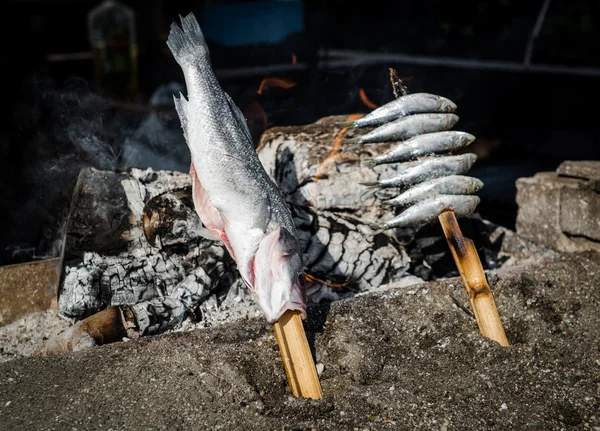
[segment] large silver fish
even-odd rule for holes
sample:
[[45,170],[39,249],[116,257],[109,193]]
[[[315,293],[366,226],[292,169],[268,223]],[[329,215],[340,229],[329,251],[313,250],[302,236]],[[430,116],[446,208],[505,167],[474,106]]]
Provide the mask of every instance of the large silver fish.
[[220,85],[212,69],[208,48],[199,25],[193,13],[181,18],[181,28],[176,22],[172,24],[167,44],[184,75],[187,89],[187,99],[182,95],[175,97],[175,104],[192,159],[190,173],[193,178],[193,198],[196,210],[210,237],[221,239],[236,262],[241,276],[255,296],[270,323],[274,323],[286,310],[299,310],[306,319],[306,294],[301,249],[292,217],[278,188],[265,171],[254,148],[252,139],[243,114]]

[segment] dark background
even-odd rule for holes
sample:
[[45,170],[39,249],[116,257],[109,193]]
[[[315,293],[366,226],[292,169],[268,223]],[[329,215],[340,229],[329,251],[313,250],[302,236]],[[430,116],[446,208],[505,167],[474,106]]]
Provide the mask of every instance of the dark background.
[[[530,67],[524,65],[528,43],[544,1],[475,1],[457,2],[422,0],[418,2],[266,1],[211,2],[172,0],[123,1],[135,11],[139,52],[140,95],[131,105],[124,105],[101,89],[90,88],[93,71],[87,36],[86,14],[100,2],[80,0],[4,1],[3,5],[0,60],[3,73],[2,112],[0,119],[0,265],[56,256],[76,176],[83,166],[117,170],[133,167],[154,167],[187,171],[189,156],[176,118],[172,117],[170,95],[183,84],[182,73],[165,46],[169,26],[179,15],[194,12],[205,29],[212,27],[209,43],[213,65],[224,88],[244,111],[256,139],[265,127],[309,123],[327,115],[370,111],[358,96],[361,87],[372,103],[380,105],[393,99],[387,69],[394,66],[412,92],[424,91],[449,97],[459,105],[459,128],[478,137],[474,148],[480,156],[471,174],[484,180],[480,210],[483,217],[512,228],[516,217],[515,178],[554,169],[563,160],[599,159],[597,146],[600,128],[596,106],[600,98],[600,1],[551,1],[532,51]],[[335,58],[335,50],[390,55],[369,62],[364,55],[342,63]],[[292,88],[271,87],[257,95],[261,81],[270,75],[295,82]],[[154,115],[147,110],[150,102],[167,110]],[[77,60],[56,55],[82,53]],[[297,31],[287,32],[297,22],[303,26]]]

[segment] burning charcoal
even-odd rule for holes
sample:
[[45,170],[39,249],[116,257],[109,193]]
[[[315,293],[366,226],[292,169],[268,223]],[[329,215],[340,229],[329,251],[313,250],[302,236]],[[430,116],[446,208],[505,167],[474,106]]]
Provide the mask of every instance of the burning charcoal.
[[[191,189],[189,176],[181,173],[133,169],[130,174],[107,172],[85,169],[81,174],[73,196],[71,213],[66,234],[65,267],[59,292],[59,312],[67,317],[82,318],[106,307],[125,305],[132,305],[142,334],[169,329],[184,319],[187,309],[220,288],[228,287],[236,280],[228,275],[233,272],[234,264],[227,256],[223,247],[213,241],[202,239],[194,231],[198,218],[191,216],[191,201],[185,191]],[[146,238],[147,234],[159,247],[154,247]]]
[[[197,233],[202,227],[193,208],[189,175],[175,172],[132,169],[130,173],[116,173],[85,169],[81,174],[73,197],[70,221],[67,227],[66,255],[70,256],[65,265],[59,296],[59,310],[62,315],[80,319],[111,306],[131,306],[141,335],[157,333],[174,327],[183,321],[191,310],[202,309],[202,326],[255,315],[258,309],[240,284],[234,264],[221,242],[204,239]],[[334,300],[377,288],[384,282],[399,279],[406,273],[409,261],[403,248],[386,237],[373,237],[370,228],[359,218],[330,211],[316,211],[305,206],[289,204],[303,249],[311,301]],[[203,302],[216,294],[216,307],[202,306]],[[116,213],[120,221],[111,232],[116,238],[107,234]],[[107,247],[114,243],[120,247]]]

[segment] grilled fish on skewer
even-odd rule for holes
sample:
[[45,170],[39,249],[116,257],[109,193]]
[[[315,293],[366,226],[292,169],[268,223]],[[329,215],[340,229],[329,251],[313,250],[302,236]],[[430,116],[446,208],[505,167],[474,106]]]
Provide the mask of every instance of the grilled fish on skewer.
[[458,122],[459,118],[456,114],[425,113],[412,115],[387,123],[362,136],[355,138],[345,139],[344,142],[351,145],[344,151],[349,151],[363,144],[398,141],[403,141],[418,135],[452,129],[451,128]]
[[367,158],[362,161],[365,166],[372,167],[387,163],[402,162],[408,161],[416,158],[435,154],[444,153],[457,150],[467,146],[475,140],[474,136],[465,132],[455,131],[440,131],[416,136],[398,144],[395,148],[380,156],[373,158]]
[[483,186],[483,182],[478,179],[466,176],[458,175],[452,175],[448,176],[435,178],[416,185],[412,187],[396,197],[382,202],[382,205],[390,207],[404,207],[438,195],[468,195],[473,194],[480,190]]
[[420,113],[450,113],[455,111],[458,107],[452,101],[444,97],[426,93],[415,93],[400,97],[374,110],[365,116],[355,121],[343,122],[338,124],[345,126],[351,126],[357,128],[378,126],[405,116]]
[[380,180],[372,182],[364,182],[359,184],[374,187],[384,188],[395,187],[406,187],[431,179],[445,176],[462,174],[468,171],[472,166],[476,160],[476,155],[471,153],[461,155],[444,157],[434,157],[412,162],[406,162],[399,165],[399,174],[393,178]]
[[199,25],[192,13],[181,19],[181,26],[172,24],[167,44],[184,73],[188,96],[175,97],[175,104],[192,159],[190,173],[193,179],[193,198],[195,207],[203,224],[214,237],[223,241],[236,263],[241,276],[257,299],[269,322],[274,323],[286,310],[299,310],[306,317],[306,300],[302,256],[297,233],[290,213],[278,188],[265,171],[254,148],[253,142],[243,114],[220,85],[212,69],[207,45]]
[[382,230],[399,227],[418,227],[425,224],[434,222],[441,213],[445,211],[451,210],[455,212],[456,216],[463,217],[472,214],[481,200],[478,196],[450,195],[439,195],[434,197],[428,198],[408,208],[395,218],[384,224]]

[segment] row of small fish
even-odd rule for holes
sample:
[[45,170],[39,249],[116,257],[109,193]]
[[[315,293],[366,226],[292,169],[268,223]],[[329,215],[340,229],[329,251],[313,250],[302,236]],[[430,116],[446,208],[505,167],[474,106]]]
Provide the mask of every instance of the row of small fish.
[[345,143],[349,145],[345,151],[350,151],[364,144],[400,141],[395,147],[380,156],[363,159],[363,165],[373,168],[380,165],[400,162],[397,175],[391,178],[360,184],[374,188],[400,188],[405,190],[398,196],[383,202],[385,207],[401,207],[406,209],[396,217],[385,224],[381,230],[399,227],[418,226],[435,221],[441,212],[453,210],[458,217],[470,215],[481,201],[477,196],[469,196],[483,188],[483,183],[478,179],[462,175],[472,167],[476,160],[476,155],[470,153],[451,156],[442,155],[464,148],[476,140],[470,133],[449,130],[457,124],[459,117],[454,113],[457,108],[456,104],[447,98],[427,93],[417,93],[403,96],[375,110],[361,119],[351,122],[343,123],[354,128],[377,127],[361,137],[346,139]]

